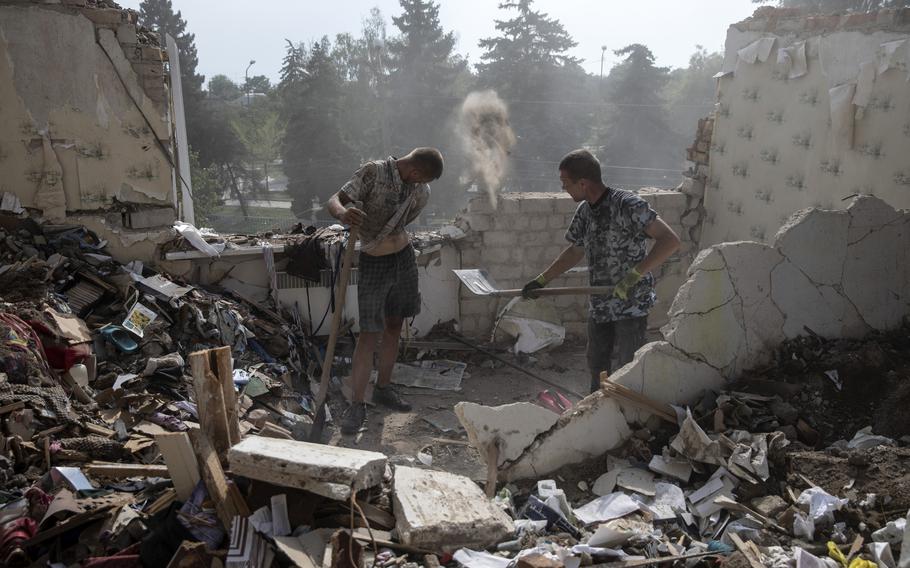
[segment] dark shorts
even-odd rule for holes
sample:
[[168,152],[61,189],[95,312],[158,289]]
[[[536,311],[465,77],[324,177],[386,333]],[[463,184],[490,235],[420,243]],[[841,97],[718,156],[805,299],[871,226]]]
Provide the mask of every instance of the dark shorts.
[[587,358],[592,377],[591,384],[592,392],[600,389],[600,372],[605,371],[610,373],[629,362],[633,359],[635,353],[645,342],[647,327],[647,317],[639,317],[608,322],[600,323],[589,320],[588,329]]
[[365,254],[359,255],[359,279],[358,288],[359,324],[361,332],[380,332],[385,328],[385,317],[397,317],[406,318],[415,316],[420,312],[421,300],[418,285],[418,273],[413,246],[409,245],[397,253],[377,257]]

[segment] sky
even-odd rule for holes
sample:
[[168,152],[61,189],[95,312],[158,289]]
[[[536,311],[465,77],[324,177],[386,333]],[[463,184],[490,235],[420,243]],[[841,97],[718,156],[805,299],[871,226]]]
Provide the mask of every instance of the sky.
[[[345,31],[359,36],[362,21],[372,7],[378,7],[386,18],[390,34],[395,31],[390,18],[402,12],[398,0],[217,0],[172,0],[174,9],[181,11],[189,32],[194,33],[199,59],[197,72],[208,77],[221,73],[241,83],[247,66],[254,59],[249,75],[265,75],[277,83],[287,40],[308,42]],[[685,67],[697,44],[713,51],[722,51],[728,25],[750,16],[757,6],[751,0],[537,0],[533,7],[559,20],[578,44],[570,54],[584,60],[583,65],[588,72],[598,74],[604,53],[604,75],[620,59],[611,52],[633,43],[641,43],[651,48],[659,66]],[[479,61],[478,39],[496,35],[494,19],[510,19],[515,12],[498,10],[499,0],[436,0],[440,6],[440,23],[446,31],[454,31],[458,39],[456,50],[473,64]],[[119,0],[122,7],[138,9],[141,0]]]

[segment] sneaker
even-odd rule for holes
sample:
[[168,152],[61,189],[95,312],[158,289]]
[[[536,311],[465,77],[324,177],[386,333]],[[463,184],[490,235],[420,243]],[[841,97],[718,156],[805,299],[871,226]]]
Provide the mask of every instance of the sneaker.
[[365,423],[366,415],[366,405],[363,403],[352,403],[345,412],[341,424],[341,433],[345,435],[352,435],[358,433]]
[[379,404],[391,409],[401,411],[410,411],[413,406],[402,399],[400,395],[392,385],[388,385],[383,387],[375,386],[373,390],[373,395],[372,399],[374,403]]

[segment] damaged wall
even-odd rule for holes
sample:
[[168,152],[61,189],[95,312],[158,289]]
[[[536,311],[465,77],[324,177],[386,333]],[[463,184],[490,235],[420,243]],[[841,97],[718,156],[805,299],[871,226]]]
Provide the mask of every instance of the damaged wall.
[[910,167],[907,160],[910,143],[910,90],[907,86],[910,60],[910,9],[884,10],[877,13],[808,17],[796,10],[760,8],[753,17],[728,28],[723,75],[719,78],[710,164],[705,202],[707,212],[700,248],[723,241],[748,240],[770,242],[778,229],[794,211],[808,207],[840,209],[847,205],[846,198],[858,194],[874,195],[898,207],[910,207]]
[[[860,337],[870,331],[897,328],[910,311],[910,211],[897,211],[876,197],[862,196],[853,199],[845,211],[809,209],[795,213],[769,244],[743,241],[718,244],[701,252],[688,270],[689,278],[678,292],[670,311],[670,321],[662,330],[665,340],[647,344],[637,351],[634,360],[612,374],[610,379],[662,403],[686,405],[695,400],[704,389],[717,389],[746,370],[769,363],[777,346],[785,340],[812,332],[827,338]],[[641,422],[648,417],[635,407],[625,407],[600,392],[592,394],[526,449],[521,456],[506,467],[507,478],[535,477],[615,448],[630,435],[625,422]]]
[[[110,229],[124,232],[171,225],[176,216],[172,165],[167,153],[172,149],[169,104],[162,50],[148,37],[137,34],[134,11],[85,7],[85,2],[70,1],[62,4],[0,3],[0,191],[17,195],[23,206],[41,209],[48,220],[60,222],[77,212],[85,214],[115,211]],[[103,231],[111,223],[95,223]]]
[[[492,208],[486,195],[474,198],[456,220],[456,225],[466,232],[466,237],[455,242],[461,252],[461,268],[485,268],[502,288],[519,288],[546,268],[567,245],[565,234],[577,206],[566,193],[529,193],[501,193],[497,210]],[[649,326],[656,329],[667,321],[666,313],[672,299],[685,277],[685,272],[695,248],[689,235],[696,216],[687,215],[692,197],[678,191],[652,190],[645,189],[639,193],[683,239],[681,249],[659,269],[657,284],[658,303],[651,311]],[[480,298],[462,286],[459,298],[461,332],[468,335],[489,337],[496,315],[509,299]],[[562,296],[538,300],[553,303],[561,314],[567,335],[585,336],[588,308],[588,296]],[[572,271],[554,281],[551,286],[588,286],[587,272]]]

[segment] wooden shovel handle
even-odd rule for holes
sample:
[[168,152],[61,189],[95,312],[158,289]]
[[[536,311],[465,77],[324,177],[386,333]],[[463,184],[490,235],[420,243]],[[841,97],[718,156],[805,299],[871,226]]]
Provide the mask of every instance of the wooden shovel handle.
[[[613,293],[614,288],[610,286],[596,286],[594,287],[564,287],[544,288],[536,289],[535,294],[541,296],[574,295],[608,295]],[[519,296],[523,293],[521,289],[507,289],[494,292],[490,295],[496,296],[507,297]]]

